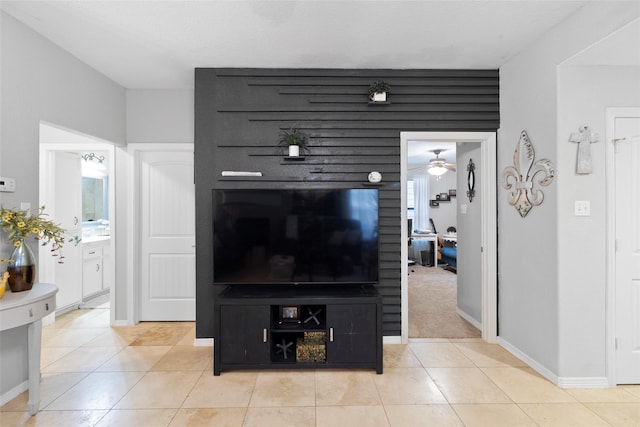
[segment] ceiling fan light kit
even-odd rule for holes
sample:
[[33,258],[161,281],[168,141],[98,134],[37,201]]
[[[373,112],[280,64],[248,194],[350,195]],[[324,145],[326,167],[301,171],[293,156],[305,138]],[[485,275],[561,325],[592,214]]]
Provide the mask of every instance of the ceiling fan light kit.
[[428,173],[435,176],[441,176],[449,170],[454,171],[456,170],[455,164],[446,162],[446,160],[439,158],[439,154],[443,151],[438,149],[433,151],[436,155],[436,159],[431,159],[429,164],[426,167]]

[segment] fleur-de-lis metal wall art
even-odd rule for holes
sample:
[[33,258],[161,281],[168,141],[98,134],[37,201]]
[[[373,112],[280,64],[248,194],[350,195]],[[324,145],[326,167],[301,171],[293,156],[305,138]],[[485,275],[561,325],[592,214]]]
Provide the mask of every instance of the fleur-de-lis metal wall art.
[[549,185],[553,181],[555,173],[554,167],[551,161],[547,159],[541,159],[534,162],[535,153],[531,142],[525,130],[520,133],[519,140],[514,153],[514,166],[509,166],[504,169],[502,176],[504,188],[510,191],[508,203],[515,207],[521,217],[525,217],[533,206],[538,206],[543,202],[544,196],[541,190],[537,189],[537,186],[544,187]]

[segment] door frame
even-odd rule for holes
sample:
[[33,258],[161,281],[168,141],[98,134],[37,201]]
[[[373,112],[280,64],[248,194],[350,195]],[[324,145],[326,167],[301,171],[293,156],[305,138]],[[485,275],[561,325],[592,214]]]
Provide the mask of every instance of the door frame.
[[[41,120],[40,124],[61,130],[72,135],[71,142],[42,142],[42,137],[39,136],[39,205],[51,205],[55,195],[56,185],[52,167],[52,154],[57,151],[64,151],[81,153],[87,151],[103,151],[108,153],[108,175],[111,181],[108,194],[109,204],[109,216],[112,230],[109,243],[112,260],[109,273],[115,282],[116,262],[116,245],[117,241],[115,207],[115,145],[108,141],[70,129],[47,122]],[[50,256],[48,247],[39,246],[39,269],[38,276],[39,280],[48,281],[55,283],[55,259]],[[112,283],[110,290],[110,324],[115,325],[116,301],[117,287]]]
[[129,143],[126,150],[128,155],[127,172],[127,185],[128,190],[126,205],[130,207],[127,211],[126,223],[127,229],[136,231],[127,233],[127,247],[132,249],[127,253],[127,263],[130,267],[127,271],[127,305],[126,309],[128,324],[136,324],[140,322],[140,289],[139,285],[141,272],[140,268],[141,236],[140,232],[141,200],[141,153],[150,151],[163,152],[187,151],[194,154],[194,143]]
[[[401,158],[400,178],[401,196],[401,260],[408,260],[408,248],[406,243],[407,229],[407,199],[406,195],[407,167],[407,149],[409,140],[432,140],[440,142],[462,142],[479,143],[481,147],[481,158],[480,162],[481,182],[480,188],[482,197],[480,199],[482,214],[481,240],[482,250],[482,275],[481,279],[482,321],[481,330],[483,340],[489,343],[497,343],[498,320],[497,315],[498,302],[497,293],[498,288],[497,279],[497,165],[497,136],[495,132],[401,132],[400,138]],[[401,343],[408,343],[408,266],[406,262],[401,262]]]
[[605,141],[605,158],[606,164],[605,169],[606,191],[606,308],[606,375],[608,383],[612,387],[617,386],[616,371],[616,313],[615,309],[616,285],[615,257],[616,249],[615,216],[616,212],[615,183],[615,144],[614,140],[615,118],[636,117],[640,116],[640,107],[611,107],[605,109],[605,130],[606,134]]

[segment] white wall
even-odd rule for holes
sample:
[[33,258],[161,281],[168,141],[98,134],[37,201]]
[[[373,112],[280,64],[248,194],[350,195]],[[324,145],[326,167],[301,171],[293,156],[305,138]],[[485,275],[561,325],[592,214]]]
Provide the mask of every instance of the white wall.
[[147,90],[129,89],[126,93],[127,115],[127,143],[134,143],[149,142],[156,143],[194,143],[194,89],[166,90]]
[[[6,14],[0,11],[0,113],[0,175],[16,179],[16,191],[12,193],[0,193],[0,202],[7,207],[20,207],[20,202],[29,202],[34,209],[39,204],[39,121],[45,121],[119,144],[125,144],[125,93],[123,88],[96,71]],[[0,359],[5,360],[5,352],[22,353],[26,361],[26,345],[11,338],[3,333]],[[3,363],[0,375],[0,393],[19,385],[15,381],[26,380],[26,376],[6,382],[13,377],[4,371],[11,367]],[[1,251],[8,251],[4,244]]]
[[2,104],[1,154],[0,164],[2,175],[16,178],[16,193],[3,193],[3,203],[9,207],[23,201],[27,201],[36,207],[38,202],[38,163],[39,121],[45,121],[119,144],[125,144],[125,97],[124,89],[5,13],[1,13],[1,42],[0,46],[2,70],[1,76]]
[[[565,289],[572,289],[581,285],[564,275],[564,271],[576,271],[584,267],[578,256],[567,257],[561,254],[560,242],[570,237],[569,230],[558,215],[566,209],[567,201],[582,197],[594,200],[599,195],[592,189],[585,189],[586,193],[578,193],[567,178],[574,173],[573,152],[566,148],[566,135],[558,142],[559,122],[563,128],[574,128],[575,124],[564,125],[564,118],[559,115],[557,66],[569,58],[636,18],[640,12],[636,2],[593,2],[586,5],[523,52],[506,63],[500,70],[501,127],[498,137],[498,173],[513,163],[513,152],[521,131],[526,129],[535,149],[536,159],[549,158],[556,166],[556,180],[548,187],[543,188],[545,199],[542,205],[534,208],[524,219],[506,202],[506,191],[501,189],[498,195],[499,257],[499,330],[501,342],[525,358],[540,372],[555,381],[565,373],[560,370],[572,364],[601,365],[600,356],[602,352],[578,355],[564,351],[567,335],[563,329],[573,314],[590,324],[594,319],[590,312],[572,313],[575,301],[566,301]],[[600,302],[601,294],[592,288],[580,294],[581,303],[591,306]],[[604,257],[593,268],[597,276],[603,277],[605,262]],[[588,376],[592,369],[571,373],[577,376]],[[598,346],[604,350],[605,344],[603,340]],[[594,239],[591,245],[596,245],[600,242]]]
[[[560,310],[560,362],[559,371],[562,377],[606,377],[606,334],[606,274],[604,266],[606,255],[606,199],[605,160],[606,144],[611,143],[605,140],[605,110],[609,107],[640,107],[640,67],[560,67],[558,77],[558,155],[559,161],[558,168],[564,171],[559,189],[558,229],[563,237],[558,243],[558,267]],[[593,173],[588,175],[575,175],[577,144],[568,142],[569,135],[583,125],[587,125],[600,136],[600,141],[591,145]],[[574,217],[574,200],[588,200],[591,204],[591,217]]]
[[[449,201],[444,201],[440,202],[439,207],[430,207],[429,214],[433,220],[439,233],[444,233],[448,227],[452,226],[457,228],[456,219],[457,199],[453,198]],[[442,175],[440,180],[437,180],[435,176],[430,176],[429,181],[429,194],[430,200],[435,199],[436,195],[442,193],[448,193],[450,189],[456,189],[456,173],[449,171]]]
[[[457,308],[476,320],[478,324],[482,324],[482,256],[481,252],[482,240],[482,209],[481,200],[483,196],[482,192],[481,145],[476,143],[457,143],[457,150],[457,222],[458,237],[457,252]],[[470,203],[466,193],[468,172],[466,168],[471,158],[476,166],[475,173],[475,196]],[[461,211],[464,204],[466,213]]]

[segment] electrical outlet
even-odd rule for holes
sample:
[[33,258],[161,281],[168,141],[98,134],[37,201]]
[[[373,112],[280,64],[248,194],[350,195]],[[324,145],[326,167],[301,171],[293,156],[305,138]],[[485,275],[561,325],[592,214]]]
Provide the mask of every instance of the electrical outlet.
[[0,192],[15,192],[15,179],[11,178],[0,177]]

